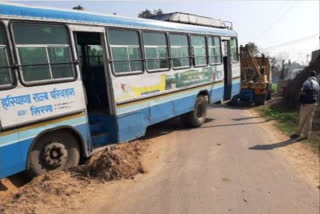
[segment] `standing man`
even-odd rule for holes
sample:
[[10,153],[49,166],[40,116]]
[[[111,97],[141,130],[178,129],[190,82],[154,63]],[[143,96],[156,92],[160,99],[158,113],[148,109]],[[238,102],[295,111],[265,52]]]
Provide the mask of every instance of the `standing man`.
[[320,87],[318,82],[316,76],[317,75],[315,71],[312,71],[309,78],[304,82],[302,87],[301,90],[300,100],[301,104],[300,111],[300,116],[298,132],[290,137],[294,138],[301,137],[305,138],[310,139],[311,135],[313,118],[319,99]]

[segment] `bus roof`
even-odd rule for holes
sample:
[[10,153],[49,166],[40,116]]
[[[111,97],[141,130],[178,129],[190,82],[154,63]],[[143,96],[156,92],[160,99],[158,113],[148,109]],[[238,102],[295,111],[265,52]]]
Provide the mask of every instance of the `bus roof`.
[[123,17],[116,15],[111,15],[95,13],[83,11],[71,10],[67,10],[51,8],[39,7],[34,7],[22,5],[7,3],[0,3],[0,17],[17,18],[25,18],[45,20],[51,20],[67,22],[75,22],[89,24],[101,24],[113,26],[136,28],[151,29],[157,30],[172,31],[195,33],[208,34],[214,34],[224,36],[237,36],[237,33],[235,31],[227,29],[223,29],[193,25],[176,23],[149,19],[133,18]]

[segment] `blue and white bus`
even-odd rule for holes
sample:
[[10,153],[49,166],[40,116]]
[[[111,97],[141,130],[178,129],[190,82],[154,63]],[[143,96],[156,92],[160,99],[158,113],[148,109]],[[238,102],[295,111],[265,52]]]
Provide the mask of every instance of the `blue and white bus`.
[[147,19],[127,18],[114,15],[109,15],[70,10],[34,7],[5,3],[0,3],[0,179],[28,169],[34,176],[51,170],[67,168],[77,165],[81,157],[88,157],[107,145],[130,141],[144,135],[148,126],[180,115],[182,120],[194,127],[200,126],[205,120],[207,104],[229,100],[240,91],[240,68],[238,56],[237,33],[232,29],[225,27],[213,27]]

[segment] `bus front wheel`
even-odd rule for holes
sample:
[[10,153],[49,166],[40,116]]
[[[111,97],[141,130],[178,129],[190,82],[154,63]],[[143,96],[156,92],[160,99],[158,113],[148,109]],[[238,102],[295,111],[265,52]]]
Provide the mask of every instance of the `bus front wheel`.
[[205,122],[206,118],[207,108],[207,104],[208,104],[204,96],[198,96],[195,103],[194,110],[191,112],[184,114],[181,118],[183,123],[189,126],[190,127],[199,127]]
[[56,132],[49,133],[42,136],[36,141],[29,155],[29,165],[28,170],[30,175],[34,177],[49,171],[55,170],[66,169],[78,165],[80,160],[80,151],[78,143],[75,137],[70,133],[66,131],[54,131]]

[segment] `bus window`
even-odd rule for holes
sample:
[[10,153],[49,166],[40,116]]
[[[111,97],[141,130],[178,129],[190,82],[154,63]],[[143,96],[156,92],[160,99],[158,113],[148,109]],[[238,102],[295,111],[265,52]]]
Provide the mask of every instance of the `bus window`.
[[168,50],[167,41],[165,33],[147,32],[143,32],[143,40],[146,59],[146,63],[148,71],[163,70],[168,70],[169,68]]
[[180,68],[189,67],[190,65],[190,61],[189,46],[188,39],[187,35],[179,34],[170,34],[170,45],[171,55],[173,63],[173,67],[176,68]]
[[16,45],[18,51],[21,67],[23,80],[26,82],[31,82],[47,80],[74,79],[75,75],[72,64],[72,59],[67,30],[64,26],[43,24],[17,23],[13,23],[13,29]]
[[116,29],[109,29],[108,34],[110,49],[111,49],[113,69],[116,74],[130,73],[134,72],[134,73],[143,71],[142,59],[141,54],[141,49],[139,40],[139,36],[137,31],[130,30]]
[[12,79],[10,74],[10,70],[8,61],[7,44],[5,30],[3,25],[0,25],[0,86],[3,86],[12,84]]
[[191,44],[193,48],[194,56],[194,65],[197,66],[203,66],[207,64],[206,55],[206,48],[205,37],[203,36],[191,36]]
[[221,64],[221,45],[220,38],[218,37],[213,37],[209,36],[208,39],[208,47],[209,63],[212,64]]
[[232,62],[237,62],[239,60],[238,57],[238,52],[237,43],[237,39],[235,38],[231,38],[231,54]]
[[49,59],[51,64],[51,68],[52,74],[54,79],[64,78],[73,77],[73,74],[72,65],[67,63],[71,62],[71,57],[70,48],[68,47],[48,47],[48,51]]
[[19,52],[20,61],[22,66],[23,76],[24,81],[28,82],[32,81],[41,80],[51,79],[50,71],[49,69],[48,60],[45,48],[37,47],[26,47],[22,48],[18,48]]

